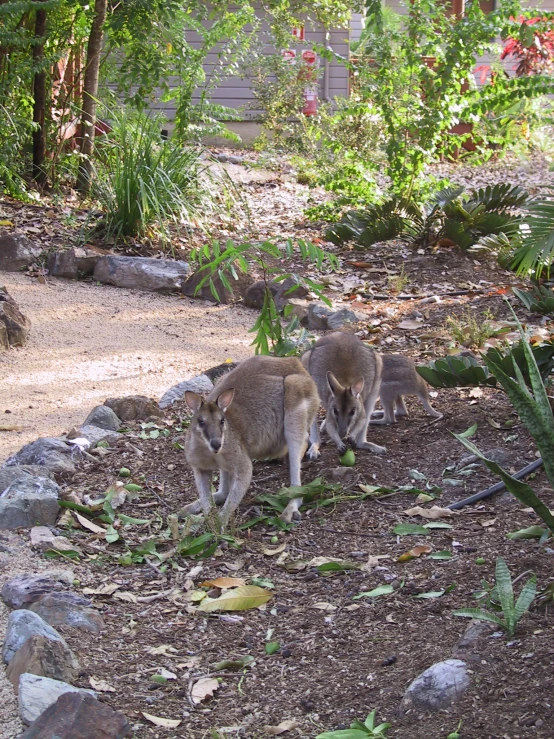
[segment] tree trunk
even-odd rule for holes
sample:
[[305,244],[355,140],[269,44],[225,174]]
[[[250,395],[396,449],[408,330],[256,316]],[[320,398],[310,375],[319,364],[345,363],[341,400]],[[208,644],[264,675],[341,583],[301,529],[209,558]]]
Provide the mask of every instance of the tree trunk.
[[78,173],[76,187],[83,195],[89,191],[92,171],[92,157],[94,146],[94,140],[96,116],[96,99],[98,92],[98,81],[103,38],[104,26],[106,18],[108,0],[95,0],[94,16],[88,42],[86,64],[84,77],[81,128],[81,152],[83,156]]
[[41,186],[46,185],[46,174],[44,170],[44,163],[46,155],[46,132],[45,121],[46,99],[46,89],[47,77],[44,65],[44,47],[47,23],[47,11],[39,7],[36,11],[35,28],[35,41],[32,51],[33,64],[36,70],[34,75],[33,88],[34,105],[33,110],[33,121],[36,125],[36,130],[33,131],[33,179]]

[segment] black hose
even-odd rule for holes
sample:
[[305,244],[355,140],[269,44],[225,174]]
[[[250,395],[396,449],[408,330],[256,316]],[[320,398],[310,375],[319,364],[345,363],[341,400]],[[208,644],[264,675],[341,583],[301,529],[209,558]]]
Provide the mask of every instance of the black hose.
[[[453,510],[457,510],[487,498],[498,492],[502,491],[505,487],[505,483],[501,481],[484,490],[474,494],[469,497],[451,504],[446,508]],[[542,466],[543,462],[540,457],[513,475],[514,478],[519,480],[527,476]]]

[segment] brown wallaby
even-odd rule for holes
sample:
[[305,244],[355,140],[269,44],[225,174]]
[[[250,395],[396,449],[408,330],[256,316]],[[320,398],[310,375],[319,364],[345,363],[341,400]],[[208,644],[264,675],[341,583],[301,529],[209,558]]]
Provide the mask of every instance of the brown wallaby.
[[[367,441],[366,438],[369,421],[379,394],[382,363],[380,354],[362,343],[356,335],[340,332],[334,332],[324,336],[309,350],[302,356],[302,362],[316,383],[321,400],[326,410],[326,417],[321,429],[325,429],[342,454],[347,448],[343,439],[347,439],[354,448],[370,450],[382,454],[387,452],[385,448]],[[320,431],[315,420],[310,431],[310,445],[307,455],[312,461],[320,456]]]
[[427,384],[417,372],[415,362],[408,356],[397,354],[382,354],[383,367],[379,394],[383,411],[373,414],[382,416],[382,418],[371,420],[371,424],[390,424],[395,422],[396,417],[408,415],[403,396],[416,395],[428,413],[435,418],[442,418],[442,414],[433,409],[430,403]]
[[[316,386],[298,359],[257,356],[244,361],[232,371],[222,376],[205,400],[193,392],[185,392],[186,403],[194,413],[185,444],[186,457],[193,470],[200,499],[181,510],[181,515],[210,511],[213,502],[224,505],[220,516],[222,527],[226,526],[250,485],[252,474],[252,459],[277,458],[289,454],[291,485],[300,485],[300,463],[308,444],[309,429],[317,413],[319,402]],[[280,518],[287,522],[300,517],[298,510],[303,498],[295,498],[290,501]],[[219,469],[219,488],[212,501],[211,486],[212,473]]]

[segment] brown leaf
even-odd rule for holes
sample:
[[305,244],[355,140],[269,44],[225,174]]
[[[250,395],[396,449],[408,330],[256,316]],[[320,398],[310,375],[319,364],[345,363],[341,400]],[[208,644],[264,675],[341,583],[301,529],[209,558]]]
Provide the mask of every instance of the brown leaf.
[[208,587],[227,588],[231,588],[243,586],[247,583],[243,578],[223,577],[218,577],[212,580],[208,580],[201,583],[200,587]]
[[298,726],[298,721],[294,720],[286,720],[281,722],[276,726],[272,726],[268,725],[264,726],[264,730],[266,733],[274,736],[282,734],[295,728]]
[[92,689],[101,692],[116,692],[115,688],[104,680],[91,676],[89,679],[89,683]]
[[263,549],[263,554],[266,556],[273,556],[279,554],[284,551],[287,545],[287,542],[283,542],[281,545],[274,549]]
[[176,719],[169,719],[152,715],[143,711],[141,711],[143,717],[148,721],[155,725],[160,727],[171,728],[177,728],[182,722],[182,720]]
[[398,562],[403,562],[408,561],[414,558],[419,558],[423,554],[427,554],[432,551],[432,547],[428,545],[420,545],[413,548],[407,552],[399,556],[397,559]]
[[195,683],[191,692],[191,698],[194,704],[198,704],[207,698],[212,696],[214,693],[220,686],[219,682],[213,678],[202,678]]
[[422,508],[420,505],[404,511],[405,514],[411,516],[420,516],[432,520],[437,520],[443,517],[454,516],[454,511],[434,505],[429,509]]
[[106,533],[106,529],[90,521],[85,517],[75,511],[73,514],[79,523],[82,527],[87,529],[92,532],[104,535]]
[[400,322],[397,326],[398,329],[407,330],[417,330],[423,327],[423,323],[412,319],[407,319]]
[[24,427],[19,425],[1,424],[0,425],[0,431],[20,431],[24,430]]

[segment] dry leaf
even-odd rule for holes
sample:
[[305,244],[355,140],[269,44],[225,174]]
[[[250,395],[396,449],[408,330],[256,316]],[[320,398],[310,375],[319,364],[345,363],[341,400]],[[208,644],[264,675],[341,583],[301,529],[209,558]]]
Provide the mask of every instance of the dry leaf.
[[25,428],[22,426],[16,425],[12,425],[0,424],[0,431],[21,431]]
[[199,602],[203,600],[207,597],[207,593],[205,591],[201,590],[194,590],[187,594],[187,597],[193,602]]
[[174,673],[169,671],[164,668],[162,668],[156,673],[168,680],[176,680],[178,676]]
[[432,520],[436,520],[445,517],[454,516],[454,511],[434,505],[429,509],[422,508],[420,505],[404,511],[405,514],[411,516],[420,516]]
[[171,728],[177,728],[183,721],[179,719],[168,719],[152,715],[145,712],[141,711],[142,714],[145,719],[155,725],[160,727]]
[[484,527],[489,527],[494,525],[496,521],[496,518],[492,518],[487,520],[481,521],[481,526]]
[[391,557],[388,555],[370,555],[366,563],[362,564],[360,568],[361,571],[370,572],[375,567],[379,565],[379,560],[389,558]]
[[195,683],[191,692],[191,698],[194,704],[198,704],[208,697],[211,697],[215,691],[219,688],[220,684],[215,678],[202,678]]
[[92,588],[86,587],[82,589],[82,593],[86,595],[111,595],[122,586],[115,583],[106,583],[96,588]]
[[340,558],[328,557],[321,556],[319,557],[315,557],[308,561],[307,566],[312,567],[318,567],[322,565],[334,562],[340,562],[345,561]]
[[119,592],[115,592],[113,595],[114,598],[120,600],[127,602],[133,603],[137,603],[137,596],[129,591],[123,591]]
[[236,571],[240,570],[244,566],[245,562],[244,560],[237,560],[235,563],[225,562],[223,564],[228,570],[236,572]]
[[333,611],[337,610],[337,607],[329,603],[325,602],[318,602],[313,604],[313,608],[315,608],[319,610],[328,611]]
[[187,658],[187,660],[176,665],[176,669],[190,669],[195,667],[199,665],[201,661],[201,657],[198,655]]
[[263,554],[266,556],[273,556],[279,554],[284,551],[287,545],[287,542],[283,542],[280,546],[274,549],[263,549]]
[[90,521],[85,517],[75,511],[73,514],[79,523],[82,527],[87,529],[92,532],[104,535],[106,533],[106,529]]
[[352,604],[350,605],[345,607],[344,610],[347,611],[355,611],[361,608],[362,607],[358,604]]
[[216,587],[224,589],[238,587],[246,585],[245,580],[241,578],[223,577],[218,577],[214,579],[206,581],[201,583],[201,587]]
[[432,551],[432,547],[428,545],[420,545],[413,548],[407,552],[399,556],[397,560],[399,562],[403,562],[411,560],[411,559],[420,557],[423,554],[427,554]]
[[116,689],[104,680],[96,678],[92,675],[89,679],[89,683],[92,688],[97,691],[102,692],[116,692]]
[[179,651],[170,645],[164,644],[157,647],[147,647],[146,650],[148,654],[155,655],[163,655],[167,656],[170,653],[176,653]]
[[286,720],[281,722],[276,726],[264,726],[264,730],[266,733],[274,736],[282,734],[295,728],[298,726],[298,721],[294,720]]
[[198,609],[200,612],[212,612],[221,610],[228,611],[239,611],[246,610],[257,607],[264,604],[272,598],[273,594],[269,591],[257,586],[249,585],[240,587],[224,592],[219,598],[203,600]]
[[474,398],[479,398],[483,396],[484,394],[482,388],[478,387],[473,387],[469,392],[469,397]]
[[420,321],[409,319],[400,322],[396,327],[403,330],[416,330],[421,328],[423,324]]

